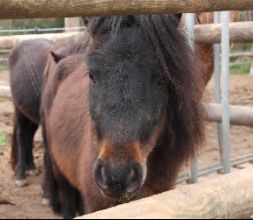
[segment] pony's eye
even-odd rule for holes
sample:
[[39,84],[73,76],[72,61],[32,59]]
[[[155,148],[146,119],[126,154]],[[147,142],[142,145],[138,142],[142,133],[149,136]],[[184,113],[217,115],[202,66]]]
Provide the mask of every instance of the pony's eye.
[[92,82],[95,83],[96,83],[96,82],[95,78],[93,74],[89,73],[89,77]]

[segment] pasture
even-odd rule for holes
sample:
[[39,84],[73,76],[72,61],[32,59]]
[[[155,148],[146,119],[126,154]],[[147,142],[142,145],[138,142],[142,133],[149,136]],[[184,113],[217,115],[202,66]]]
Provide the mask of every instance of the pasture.
[[[42,175],[35,178],[30,176],[28,179],[28,186],[25,188],[19,188],[15,187],[15,179],[14,174],[10,167],[9,160],[10,138],[13,124],[12,120],[13,114],[13,106],[10,99],[0,98],[0,179],[0,200],[7,200],[14,205],[4,205],[0,206],[0,214],[1,218],[59,218],[58,216],[54,215],[49,207],[45,207],[41,205],[41,197],[42,193],[41,188],[41,181]],[[253,77],[249,75],[232,74],[231,79],[231,103],[236,105],[253,106],[253,90],[252,86],[253,82]],[[204,144],[199,153],[199,166],[205,166],[219,162],[219,156],[217,138],[217,131],[216,124],[212,123],[206,123],[206,133],[207,139]],[[252,137],[253,128],[234,126],[232,126],[231,134],[232,156],[237,156],[252,153],[253,143],[253,135]],[[40,132],[37,133],[35,141],[35,162],[41,171],[43,171],[43,151]],[[214,84],[214,80],[212,79],[207,88],[204,98],[206,102],[213,102]],[[8,71],[0,71],[0,84],[4,84],[8,83]],[[201,178],[200,181],[206,181],[210,178],[215,177],[216,174],[212,174]],[[237,170],[242,169],[245,167],[252,167],[253,165],[249,164],[244,164],[233,169]],[[182,185],[181,183],[178,187]]]

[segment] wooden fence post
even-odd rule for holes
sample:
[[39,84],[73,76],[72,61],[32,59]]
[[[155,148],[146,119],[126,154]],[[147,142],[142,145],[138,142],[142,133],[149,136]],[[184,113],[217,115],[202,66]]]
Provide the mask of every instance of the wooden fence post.
[[[76,17],[74,18],[65,18],[65,28],[67,29],[66,32],[69,32],[74,31],[70,29],[73,28],[78,28],[82,26],[81,23],[82,22],[80,17]],[[77,29],[76,31],[78,31]]]

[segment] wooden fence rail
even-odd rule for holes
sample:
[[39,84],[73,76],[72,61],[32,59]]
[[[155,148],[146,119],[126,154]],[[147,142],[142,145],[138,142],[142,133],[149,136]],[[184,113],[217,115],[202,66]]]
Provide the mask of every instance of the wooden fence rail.
[[[234,125],[242,126],[246,126],[253,127],[253,107],[239,106],[231,105],[229,106],[230,116],[230,123]],[[220,104],[208,103],[210,104],[205,104],[206,117],[206,121],[207,120],[211,122],[221,122],[222,118],[222,107]]]
[[246,58],[245,57],[253,58],[253,52],[239,52],[235,53],[231,53],[230,55],[230,58],[235,58],[242,57]]
[[0,19],[9,19],[32,18],[61,17],[93,16],[110,15],[148,14],[171,13],[177,13],[209,11],[234,10],[253,10],[253,0],[178,0],[103,0],[39,0],[0,0]]
[[243,170],[237,171],[230,174],[206,179],[205,181],[192,185],[188,185],[165,193],[141,200],[130,203],[82,217],[79,219],[232,219],[249,218],[253,211],[253,189],[252,185],[253,177],[253,169],[252,166]]
[[7,98],[11,98],[11,91],[9,86],[5,85],[0,85],[0,97]]
[[[232,125],[246,126],[253,127],[253,107],[237,106],[230,105],[230,121]],[[204,105],[206,114],[206,120],[212,122],[221,122],[222,105],[218,104],[210,103]],[[5,85],[0,85],[0,97],[6,97],[10,98],[11,96],[11,91],[9,86]]]
[[35,39],[45,39],[55,42],[59,40],[69,39],[70,37],[74,42],[74,38],[77,38],[83,36],[83,34],[81,34],[78,32],[70,32],[66,33],[61,33],[47,34],[43,34],[35,35],[37,34],[27,35],[22,35],[4,36],[0,37],[0,49],[3,50],[7,50],[11,49],[16,45],[22,41],[26,40]]
[[[16,44],[24,40],[33,39],[37,39],[42,38],[54,41],[70,38],[79,37],[83,35],[78,32],[72,32],[67,33],[62,33],[46,34],[34,35],[36,34],[28,35],[22,35],[4,36],[0,37],[0,50],[4,50],[13,48]],[[196,25],[195,30],[195,41],[198,43],[203,43],[210,44],[217,43],[221,41],[221,24],[208,24],[206,25]],[[236,22],[230,24],[230,28],[231,42],[253,42],[253,22]]]
[[[198,43],[204,43],[208,44],[219,43],[221,42],[221,24],[205,24],[201,25],[196,25],[195,28],[195,41]],[[253,22],[233,22],[235,23],[230,23],[230,41],[234,43],[240,43],[253,42]]]

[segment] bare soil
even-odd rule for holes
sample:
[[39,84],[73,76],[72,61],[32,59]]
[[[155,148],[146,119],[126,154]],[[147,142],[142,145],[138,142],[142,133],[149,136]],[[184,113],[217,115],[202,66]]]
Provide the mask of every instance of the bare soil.
[[[41,194],[42,196],[41,184],[42,174],[37,177],[29,177],[28,180],[29,185],[24,188],[19,188],[15,187],[14,174],[9,165],[9,152],[13,121],[13,107],[11,101],[12,100],[0,98],[0,133],[5,132],[8,136],[8,140],[6,146],[0,146],[0,200],[6,200],[13,205],[0,205],[0,218],[6,219],[29,218],[39,219],[46,218],[57,218],[48,207],[41,206]],[[253,106],[253,76],[241,75],[231,75],[231,104]],[[217,163],[219,160],[217,133],[217,125],[212,123],[206,123],[206,140],[199,153],[199,157],[198,161],[200,167]],[[231,131],[231,137],[232,153],[233,157],[249,153],[253,153],[253,128],[232,126]],[[35,153],[36,163],[39,169],[43,171],[42,159],[43,149],[41,145],[41,140],[40,133],[38,133],[35,143]],[[213,80],[208,85],[204,100],[207,102],[212,102],[214,94],[214,83]],[[4,84],[8,83],[8,75],[6,71],[0,72],[0,84]]]

